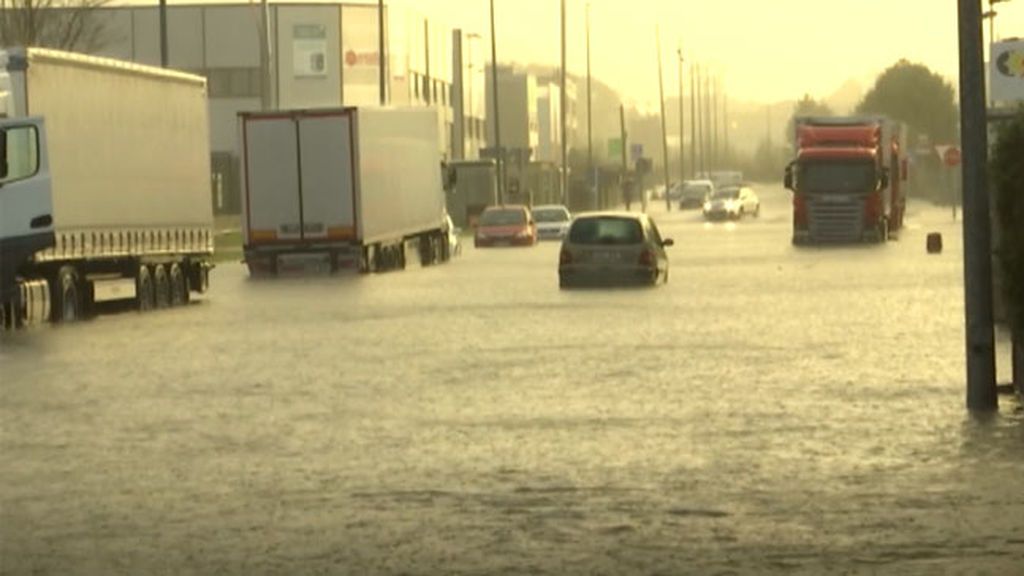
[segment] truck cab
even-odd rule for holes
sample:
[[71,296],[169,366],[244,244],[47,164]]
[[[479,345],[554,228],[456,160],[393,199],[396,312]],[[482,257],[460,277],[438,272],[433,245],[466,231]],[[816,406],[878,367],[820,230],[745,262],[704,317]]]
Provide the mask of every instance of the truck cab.
[[[902,196],[899,184],[900,176],[899,141],[882,120],[798,119],[796,125],[796,157],[786,168],[784,185],[793,192],[793,243],[828,242],[885,242],[902,223]],[[897,171],[895,175],[890,170],[894,165]]]

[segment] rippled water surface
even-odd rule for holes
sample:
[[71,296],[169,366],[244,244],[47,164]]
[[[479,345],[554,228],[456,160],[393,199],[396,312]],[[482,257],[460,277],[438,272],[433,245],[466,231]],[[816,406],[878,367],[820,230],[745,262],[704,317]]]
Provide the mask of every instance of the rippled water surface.
[[[558,291],[556,245],[466,252],[451,265],[366,277],[312,278],[253,283],[239,264],[220,264],[210,294],[186,308],[150,314],[110,314],[79,325],[6,335],[0,343],[0,570],[12,574],[308,574],[572,573],[675,574],[967,573],[1024,574],[1024,420],[1014,399],[1004,396],[997,416],[972,419],[964,406],[962,259],[958,226],[945,210],[915,204],[903,240],[888,245],[824,249],[790,247],[787,196],[779,189],[764,189],[762,218],[707,226],[695,215],[651,206],[665,236],[673,237],[671,283],[653,290]],[[924,234],[943,231],[947,250],[937,257],[924,254]]]

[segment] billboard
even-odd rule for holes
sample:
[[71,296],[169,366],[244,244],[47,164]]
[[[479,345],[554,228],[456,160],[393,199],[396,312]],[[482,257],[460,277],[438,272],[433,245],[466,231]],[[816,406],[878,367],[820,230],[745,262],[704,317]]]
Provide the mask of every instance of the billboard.
[[295,24],[293,28],[293,68],[295,77],[325,77],[327,73],[326,68],[327,40],[326,27],[318,24]]
[[1004,102],[1024,101],[1024,40],[1016,39],[991,44],[990,73],[990,99],[995,101]]

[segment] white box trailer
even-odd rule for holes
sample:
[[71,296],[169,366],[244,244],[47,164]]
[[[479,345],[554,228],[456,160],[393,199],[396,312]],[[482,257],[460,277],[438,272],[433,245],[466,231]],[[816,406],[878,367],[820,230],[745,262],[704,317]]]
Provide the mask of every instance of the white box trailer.
[[0,51],[0,143],[4,160],[0,191],[0,261],[3,323],[7,326],[49,319],[69,321],[83,315],[96,300],[134,299],[141,310],[185,303],[192,292],[205,292],[213,249],[213,220],[211,196],[208,109],[206,83],[202,77],[115,60],[37,48],[16,48]]
[[349,108],[239,113],[239,135],[243,157],[243,228],[245,260],[253,276],[295,271],[355,269],[373,271],[405,267],[406,248],[418,251],[425,265],[449,259],[437,110],[430,108],[383,108]]

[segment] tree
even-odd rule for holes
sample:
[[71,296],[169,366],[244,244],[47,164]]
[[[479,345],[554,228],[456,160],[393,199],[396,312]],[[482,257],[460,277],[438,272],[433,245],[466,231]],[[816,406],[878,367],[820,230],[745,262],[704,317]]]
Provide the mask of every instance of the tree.
[[1024,339],[1024,227],[1020,225],[1024,220],[1024,163],[1020,162],[1024,155],[1024,107],[1022,107],[1010,121],[1001,127],[990,163],[991,184],[995,192],[999,238],[998,246],[999,260],[1002,267],[1002,287],[1009,314],[1010,325],[1019,338]]
[[100,50],[109,42],[109,32],[106,21],[99,13],[98,9],[108,4],[110,0],[0,0],[0,46],[35,46],[90,53]]
[[924,65],[912,63],[903,59],[880,74],[874,85],[857,107],[856,112],[862,114],[881,114],[906,123],[910,131],[911,145],[921,136],[926,136],[931,144],[953,143],[957,141],[957,113],[952,85],[941,76],[932,72]]
[[795,132],[795,123],[794,118],[802,116],[833,116],[834,114],[830,107],[826,104],[824,100],[818,101],[812,98],[809,94],[805,94],[802,99],[798,101],[794,108],[793,114],[790,119],[787,125],[787,140],[791,146],[794,144]]

